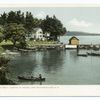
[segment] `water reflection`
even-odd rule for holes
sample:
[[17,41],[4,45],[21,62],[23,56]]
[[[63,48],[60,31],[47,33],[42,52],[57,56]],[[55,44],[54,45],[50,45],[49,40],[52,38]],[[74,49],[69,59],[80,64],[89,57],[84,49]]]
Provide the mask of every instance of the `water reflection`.
[[75,49],[71,50],[68,50],[69,55],[69,59],[72,60],[70,61],[76,63],[78,61],[77,50]]
[[63,68],[60,68],[64,65],[63,64],[65,56],[64,57],[65,53],[66,52],[59,50],[49,50],[51,51],[44,52],[42,56],[42,65],[46,73],[49,73],[53,71],[54,72],[61,71],[59,70]]
[[15,59],[11,60],[9,63],[10,69],[9,67],[10,73],[12,73],[10,77],[17,78],[18,75],[22,75],[27,76],[32,74],[32,72],[36,66],[36,62],[35,64],[36,60],[35,62],[36,59],[32,59],[31,55],[29,54],[24,54],[26,55],[21,54],[21,56],[16,56]]
[[[83,57],[77,56],[77,51],[75,50],[64,50],[66,51],[60,50],[46,50],[48,51],[33,52],[26,54],[22,54],[19,56],[17,56],[9,62],[10,67],[9,68],[10,73],[9,74],[10,79],[18,80],[19,84],[38,84],[40,85],[45,84],[49,85],[50,84],[60,84],[58,85],[67,84],[74,84],[72,85],[79,84],[99,84],[100,82],[99,77],[100,79],[100,66],[99,68],[100,62],[100,57],[93,57],[89,56],[87,57]],[[38,74],[42,74],[42,77],[46,78],[46,81],[44,82],[24,81],[22,80],[19,81],[17,78],[18,75],[29,76],[31,75],[37,77],[40,75]],[[81,51],[81,50],[78,52],[88,52],[86,51]]]

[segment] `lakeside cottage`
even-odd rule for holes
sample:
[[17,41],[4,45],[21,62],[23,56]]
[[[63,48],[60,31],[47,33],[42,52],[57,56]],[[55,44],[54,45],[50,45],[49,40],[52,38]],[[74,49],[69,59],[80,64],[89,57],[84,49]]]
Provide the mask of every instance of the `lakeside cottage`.
[[43,40],[43,41],[49,38],[50,37],[50,33],[47,33],[47,31],[44,35],[43,32],[44,31],[40,28],[33,28],[33,31],[31,32],[32,33],[27,36],[26,37],[27,40]]
[[69,41],[69,45],[79,45],[79,39],[76,37],[74,36],[70,38]]
[[31,37],[32,38],[35,40],[44,40],[45,39],[43,33],[42,29],[40,28],[34,28],[32,32]]

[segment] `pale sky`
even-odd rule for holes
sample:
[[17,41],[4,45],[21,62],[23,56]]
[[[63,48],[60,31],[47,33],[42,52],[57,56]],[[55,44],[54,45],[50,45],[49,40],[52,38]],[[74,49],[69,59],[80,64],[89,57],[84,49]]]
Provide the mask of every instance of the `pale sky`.
[[44,19],[46,16],[47,15],[52,16],[54,15],[61,21],[68,31],[80,31],[94,33],[100,33],[100,7],[61,7],[63,8],[59,7],[35,7],[31,8],[33,7],[27,8],[29,7],[25,8],[21,8],[17,7],[19,8],[0,8],[0,14],[4,12],[4,11],[7,12],[11,11],[11,10],[15,11],[20,10],[23,12],[29,11],[32,12],[33,16],[36,17]]

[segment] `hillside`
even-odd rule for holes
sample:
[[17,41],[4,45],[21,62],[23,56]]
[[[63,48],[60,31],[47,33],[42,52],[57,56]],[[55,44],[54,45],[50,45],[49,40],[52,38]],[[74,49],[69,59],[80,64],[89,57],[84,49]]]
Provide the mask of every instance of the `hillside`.
[[73,36],[87,36],[85,35],[90,36],[95,36],[100,35],[100,34],[94,33],[90,33],[77,31],[69,31],[64,35]]

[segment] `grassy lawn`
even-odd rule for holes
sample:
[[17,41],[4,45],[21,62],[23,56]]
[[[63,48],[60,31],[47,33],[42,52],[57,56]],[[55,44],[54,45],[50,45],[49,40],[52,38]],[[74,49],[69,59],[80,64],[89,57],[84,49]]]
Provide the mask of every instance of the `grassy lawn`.
[[27,44],[28,47],[32,47],[37,45],[50,44],[56,44],[58,42],[54,41],[28,41]]
[[0,54],[4,52],[5,51],[0,45]]
[[[4,42],[6,41],[2,41],[0,44],[0,47],[4,49],[4,50],[9,49],[11,49],[13,47],[13,43],[10,41]],[[1,49],[0,48],[0,50],[1,50]]]
[[[55,41],[42,41],[40,40],[36,41],[30,40],[32,41],[27,41],[26,45],[27,43],[27,47],[35,47],[43,45],[53,44],[57,44],[57,42]],[[7,42],[3,41],[0,43],[0,48],[1,46],[4,50],[9,49],[9,50],[13,49],[13,44],[9,39]],[[16,46],[19,46],[19,44],[20,43],[16,42]]]
[[0,46],[5,45],[12,45],[14,44],[10,41],[4,42],[6,41],[2,41],[0,44]]

